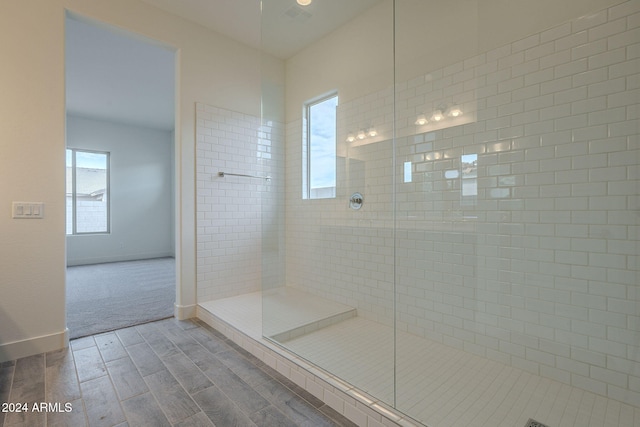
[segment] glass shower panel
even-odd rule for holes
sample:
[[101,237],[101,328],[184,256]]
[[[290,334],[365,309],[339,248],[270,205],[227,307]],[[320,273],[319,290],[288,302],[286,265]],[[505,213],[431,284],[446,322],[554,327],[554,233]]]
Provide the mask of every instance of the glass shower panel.
[[637,425],[640,405],[640,304],[638,264],[640,219],[638,135],[640,4],[634,1],[552,2],[458,0],[438,3],[415,0],[395,0],[396,149],[395,158],[396,224],[396,408],[427,425],[458,425],[525,426],[530,419],[548,425]]
[[478,249],[482,218],[478,194],[478,164],[484,150],[472,134],[477,130],[478,116],[477,78],[473,67],[478,55],[478,5],[470,1],[432,2],[397,0],[395,9],[396,65],[396,167],[395,180],[396,202],[396,394],[397,408],[427,425],[440,425],[439,411],[448,411],[452,403],[449,384],[459,383],[471,375],[456,352],[462,345],[464,338],[475,333],[478,308],[473,298],[481,291],[482,284],[478,276]]
[[[394,404],[393,227],[392,180],[393,160],[393,2],[389,0],[363,0],[344,2],[313,1],[308,7],[299,5],[294,1],[262,1],[262,47],[277,46],[285,81],[263,81],[263,109],[279,110],[275,105],[281,102],[283,133],[271,141],[270,167],[274,169],[271,190],[264,193],[263,210],[269,217],[263,219],[269,230],[263,241],[263,287],[262,300],[263,336],[323,369],[329,374],[390,405]],[[350,201],[354,193],[359,193],[362,204],[358,210]],[[291,47],[292,40],[305,42],[303,47]]]

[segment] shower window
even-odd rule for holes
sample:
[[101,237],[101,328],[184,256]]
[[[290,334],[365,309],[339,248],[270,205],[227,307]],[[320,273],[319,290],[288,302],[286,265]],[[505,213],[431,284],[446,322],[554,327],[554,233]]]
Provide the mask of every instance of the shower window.
[[338,94],[333,94],[313,100],[305,104],[305,115],[307,123],[305,134],[303,152],[303,198],[312,199],[335,198],[336,194],[336,110],[338,103]]

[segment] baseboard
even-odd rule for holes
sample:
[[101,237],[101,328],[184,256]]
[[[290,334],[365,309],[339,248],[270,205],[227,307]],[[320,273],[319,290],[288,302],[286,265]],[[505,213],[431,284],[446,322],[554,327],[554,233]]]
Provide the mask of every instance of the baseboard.
[[168,258],[166,257],[174,258],[175,254],[172,252],[160,252],[158,253],[134,254],[113,256],[78,259],[71,260],[67,259],[67,267],[97,264],[117,262],[135,261],[142,260],[160,258]]
[[174,304],[174,317],[179,320],[183,320],[192,318],[196,317],[197,313],[197,306],[196,304],[184,306]]
[[69,346],[69,332],[67,328],[62,332],[28,339],[4,344],[0,344],[0,362],[19,359],[24,357],[56,350]]

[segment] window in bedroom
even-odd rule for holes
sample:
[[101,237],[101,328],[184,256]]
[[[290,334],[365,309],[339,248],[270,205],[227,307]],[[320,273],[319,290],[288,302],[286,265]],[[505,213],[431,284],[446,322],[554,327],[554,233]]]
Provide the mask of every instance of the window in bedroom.
[[66,149],[66,209],[67,213],[66,228],[66,235],[98,233],[109,233],[109,153],[74,149]]
[[336,198],[336,136],[338,95],[334,93],[328,96],[313,100],[305,104],[306,130],[304,134],[303,155],[303,198],[310,199]]

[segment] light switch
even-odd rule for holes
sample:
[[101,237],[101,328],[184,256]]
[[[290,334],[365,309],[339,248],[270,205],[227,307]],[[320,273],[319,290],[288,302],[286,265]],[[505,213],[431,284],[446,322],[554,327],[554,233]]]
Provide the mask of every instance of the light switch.
[[40,219],[44,217],[44,202],[12,202],[12,218],[17,219]]

